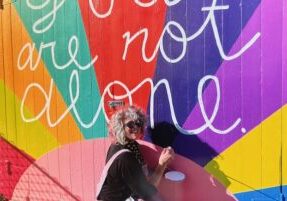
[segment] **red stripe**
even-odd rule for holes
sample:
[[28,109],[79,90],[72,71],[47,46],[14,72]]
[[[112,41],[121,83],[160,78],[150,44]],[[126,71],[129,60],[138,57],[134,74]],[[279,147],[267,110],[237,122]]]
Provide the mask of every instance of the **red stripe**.
[[[165,22],[166,6],[164,1],[159,1],[149,8],[144,8],[137,5],[134,1],[129,0],[127,1],[115,1],[111,15],[103,19],[97,18],[93,13],[89,5],[89,1],[79,1],[79,2],[92,56],[98,55],[99,57],[95,65],[96,78],[101,92],[102,93],[107,84],[114,80],[118,80],[127,85],[130,89],[134,87],[144,79],[148,77],[152,79],[156,66],[156,58],[149,63],[144,62],[142,58],[141,51],[143,36],[138,37],[130,46],[128,52],[126,61],[122,60],[122,56],[124,51],[125,41],[123,38],[125,32],[130,31],[131,35],[143,28],[147,28],[149,32],[149,36],[147,42],[147,55],[151,55],[160,37]],[[134,103],[144,108],[147,106],[150,90],[149,86],[145,84],[138,92],[134,94],[133,99]],[[98,0],[94,2],[94,6],[98,4],[97,11],[102,13],[108,10],[111,1],[102,1]],[[115,94],[118,95],[125,92],[121,87],[117,86],[113,88]]]
[[14,189],[20,178],[26,169],[33,163],[34,159],[24,153],[23,152],[12,145],[4,139],[0,137],[0,189],[0,193],[10,200],[12,196]]

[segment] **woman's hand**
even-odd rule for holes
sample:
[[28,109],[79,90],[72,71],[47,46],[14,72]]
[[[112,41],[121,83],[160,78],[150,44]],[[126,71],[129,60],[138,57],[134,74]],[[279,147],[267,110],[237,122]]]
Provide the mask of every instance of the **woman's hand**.
[[170,147],[165,148],[163,149],[159,158],[159,162],[158,162],[160,166],[164,166],[165,168],[174,158],[174,154],[175,156],[174,150]]
[[149,179],[150,183],[151,183],[157,187],[159,185],[161,178],[162,177],[165,170],[168,164],[174,159],[174,154],[175,156],[174,150],[170,147],[166,147],[168,148],[164,148],[161,153],[159,158],[158,165],[152,175]]

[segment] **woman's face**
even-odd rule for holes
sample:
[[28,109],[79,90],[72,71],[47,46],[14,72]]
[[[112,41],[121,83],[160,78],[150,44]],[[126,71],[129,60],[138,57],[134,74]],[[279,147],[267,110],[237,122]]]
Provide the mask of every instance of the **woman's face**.
[[142,139],[143,135],[143,133],[144,123],[139,120],[126,119],[124,122],[124,127],[126,139],[127,137],[130,140],[135,140]]

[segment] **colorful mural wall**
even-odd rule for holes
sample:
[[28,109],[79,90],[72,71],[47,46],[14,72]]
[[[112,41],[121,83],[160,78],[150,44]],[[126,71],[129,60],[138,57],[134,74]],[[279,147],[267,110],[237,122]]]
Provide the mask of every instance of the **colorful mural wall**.
[[143,143],[153,151],[146,151],[147,157],[157,153],[160,146],[172,145],[177,154],[172,168],[182,170],[188,178],[181,183],[169,183],[164,180],[160,187],[166,200],[200,201],[231,200],[249,201],[270,200],[283,200],[287,195],[287,62],[287,2],[282,0],[96,0],[3,0],[0,16],[0,194],[13,201],[28,200],[77,200],[86,201],[95,200],[96,186],[109,143],[106,124],[114,109],[109,105],[110,101],[123,101],[113,103],[137,104],[148,113],[149,123]]

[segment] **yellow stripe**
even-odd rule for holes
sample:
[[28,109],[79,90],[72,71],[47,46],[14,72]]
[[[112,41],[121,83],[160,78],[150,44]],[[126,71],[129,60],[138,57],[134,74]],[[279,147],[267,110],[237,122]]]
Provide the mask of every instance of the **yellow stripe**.
[[256,127],[209,163],[205,167],[206,170],[213,175],[227,187],[232,193],[236,193],[277,186],[280,185],[280,179],[281,175],[280,171],[281,149],[282,142],[286,142],[283,145],[283,154],[284,152],[283,160],[284,164],[283,169],[285,171],[283,180],[284,184],[287,184],[287,166],[286,162],[287,156],[287,149],[286,145],[287,139],[287,105],[285,105]]
[[[6,98],[5,93],[5,88],[2,81],[0,79],[0,82],[3,84],[0,84],[0,133],[1,137],[3,135],[4,137],[7,132],[6,131],[6,106],[5,108],[6,103],[5,96]],[[1,67],[0,69],[1,71]]]
[[[49,132],[38,120],[32,123],[25,123],[22,119],[20,113],[20,101],[15,96],[12,91],[5,87],[3,81],[0,80],[0,89],[5,89],[0,91],[0,97],[5,97],[0,99],[0,103],[2,104],[6,102],[6,109],[5,114],[2,110],[0,114],[6,117],[5,121],[6,125],[5,131],[0,130],[1,133],[6,133],[1,137],[3,137],[14,145],[18,148],[34,158],[37,159],[49,151],[59,146],[56,138],[52,135]],[[26,116],[31,115],[31,114],[27,109],[23,109]]]
[[[20,51],[26,43],[34,44],[20,19],[16,10],[12,5],[6,5],[4,10],[0,12],[1,19],[3,23],[0,29],[1,35],[0,47],[5,51],[0,52],[3,55],[1,59],[3,58],[0,63],[0,79],[4,80],[6,86],[12,90],[19,99],[23,96],[24,92],[29,84],[34,83],[39,83],[48,94],[51,78],[44,64],[41,60],[36,70],[31,72],[28,65],[23,71],[18,70],[17,63]],[[71,114],[70,113],[55,127],[51,128],[48,124],[45,116],[39,119],[45,127],[49,130],[52,135],[54,135],[61,144],[69,143],[83,139],[82,135],[78,127]],[[54,122],[66,111],[67,107],[56,87],[54,86],[51,102],[51,106],[50,110],[52,122]],[[45,104],[45,100],[39,91],[33,89],[25,102],[25,105],[34,116],[40,112]],[[36,47],[33,54],[33,62],[34,64],[39,56]]]
[[283,185],[287,185],[287,105],[285,105],[285,106],[282,110],[282,143],[282,176],[283,176],[282,181]]

